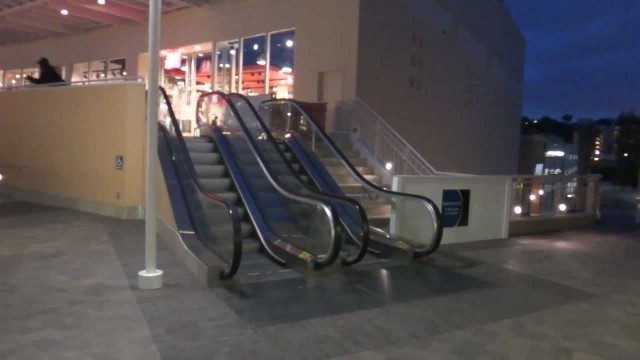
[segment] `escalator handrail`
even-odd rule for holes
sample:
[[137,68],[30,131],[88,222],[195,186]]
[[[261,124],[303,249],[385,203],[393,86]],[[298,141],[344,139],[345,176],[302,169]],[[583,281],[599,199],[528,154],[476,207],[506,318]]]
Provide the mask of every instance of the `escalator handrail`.
[[[226,93],[216,91],[200,94],[197,109],[199,109],[201,100],[209,96],[215,95],[224,100],[236,119],[254,157],[258,162],[262,171],[272,186],[282,195],[293,200],[322,208],[330,221],[332,241],[328,253],[324,258],[320,259],[311,253],[313,265],[317,268],[322,268],[327,266],[333,264],[340,254],[341,248],[341,241],[336,230],[336,226],[339,218],[336,211],[332,205],[326,203],[324,199],[314,194],[301,194],[293,190],[289,190],[278,182],[268,165],[266,160],[263,155],[251,133],[234,104]],[[195,118],[199,119],[197,114]],[[287,242],[281,239],[283,243]]]
[[370,241],[369,226],[369,221],[363,206],[356,200],[348,197],[324,192],[318,190],[311,187],[302,181],[290,162],[286,158],[284,154],[280,149],[274,137],[253,105],[245,95],[237,93],[233,93],[229,96],[240,98],[246,104],[253,114],[266,135],[267,139],[276,149],[278,153],[289,170],[306,190],[325,201],[334,201],[346,203],[355,208],[359,215],[362,226],[363,235],[361,241],[354,238],[354,234],[349,233],[356,243],[359,243],[360,248],[356,255],[352,257],[343,259],[343,264],[350,265],[357,263],[366,255]]
[[[160,92],[164,99],[167,106],[172,125],[177,138],[180,149],[183,153],[182,159],[186,161],[190,177],[196,186],[199,192],[209,199],[225,207],[232,222],[233,240],[233,254],[230,260],[227,259],[220,254],[216,254],[228,263],[228,268],[220,271],[220,279],[228,279],[237,273],[241,262],[243,245],[242,241],[240,219],[239,213],[235,206],[231,205],[223,198],[206,190],[198,177],[183,136],[169,98],[164,88],[159,86]],[[160,125],[164,131],[169,131],[161,123]],[[197,230],[195,236],[202,236]],[[192,218],[192,224],[196,223]],[[193,215],[189,214],[190,218]]]
[[422,202],[431,214],[435,231],[430,244],[423,248],[418,247],[414,248],[417,257],[430,254],[437,250],[442,240],[443,230],[443,226],[440,212],[437,205],[430,199],[426,197],[414,194],[404,193],[385,189],[371,182],[362,175],[344,154],[335,143],[308,113],[301,102],[291,99],[273,99],[264,101],[260,104],[285,103],[294,105],[301,113],[307,123],[330,148],[357,181],[366,188],[376,193],[382,193],[391,196],[410,198]]

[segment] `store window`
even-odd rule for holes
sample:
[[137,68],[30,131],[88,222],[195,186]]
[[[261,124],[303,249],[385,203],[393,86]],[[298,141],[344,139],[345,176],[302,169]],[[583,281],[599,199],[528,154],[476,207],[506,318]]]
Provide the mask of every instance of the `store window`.
[[22,70],[18,69],[16,70],[10,70],[6,71],[5,78],[5,85],[7,88],[14,87],[22,86],[23,84]]
[[161,76],[161,83],[169,96],[174,110],[181,123],[181,130],[187,136],[195,134],[195,109],[199,95],[211,91],[212,69],[212,47],[210,43],[185,46],[178,49],[164,50],[161,53],[163,70]]
[[95,80],[106,79],[108,70],[108,60],[96,60],[98,61],[94,61],[90,62],[90,80]]
[[122,58],[112,59],[108,60],[109,67],[108,68],[107,79],[116,79],[121,78],[127,75],[126,70],[126,59]]
[[73,82],[77,82],[89,80],[90,76],[89,68],[89,64],[90,63],[87,62],[83,63],[73,64],[72,76],[71,81]]
[[239,63],[240,55],[238,52],[239,46],[239,40],[232,40],[218,43],[216,47],[216,66],[215,71],[216,75],[215,90],[227,93],[239,92],[240,90],[239,82],[240,62]]
[[274,97],[285,98],[292,98],[295,78],[294,72],[295,44],[295,30],[286,30],[246,38],[218,43],[216,47],[215,82],[215,89],[224,92],[240,92],[248,96],[268,94]]
[[[118,79],[127,76],[126,67],[126,59],[122,58],[114,58],[116,59],[95,60],[95,61],[79,63],[73,65],[71,81],[74,82],[81,82],[89,80],[99,80]],[[64,69],[61,69],[61,75],[64,79]]]
[[266,94],[267,68],[266,53],[267,35],[259,36],[243,39],[242,65],[242,92],[247,96]]
[[289,30],[270,34],[270,47],[269,72],[270,76],[269,85],[272,96],[278,98],[293,98],[294,80],[294,76],[295,34],[295,30]]

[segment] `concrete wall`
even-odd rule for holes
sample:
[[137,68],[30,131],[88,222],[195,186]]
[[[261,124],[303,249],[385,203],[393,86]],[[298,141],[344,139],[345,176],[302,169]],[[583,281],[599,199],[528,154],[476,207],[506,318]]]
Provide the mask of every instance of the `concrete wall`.
[[[444,244],[507,238],[509,231],[509,223],[511,204],[511,177],[503,176],[394,176],[393,190],[396,191],[421,195],[433,200],[439,208],[443,211],[443,190],[470,190],[469,203],[468,222],[467,226],[444,228],[442,244]],[[425,221],[423,217],[415,206],[406,206],[402,202],[398,202],[395,207],[392,221],[397,221],[397,234],[409,238],[420,236],[423,232]]]
[[[4,177],[0,189],[22,199],[124,218],[138,218],[142,214],[144,171],[145,89],[143,84],[91,85],[90,86],[47,88],[0,92],[0,172]],[[117,155],[124,155],[124,170],[116,170],[115,160]]]
[[[356,63],[359,0],[234,0],[218,2],[214,5],[190,9],[165,15],[163,19],[161,48],[175,48],[192,44],[230,40],[278,30],[296,28],[295,81],[295,96],[302,100],[317,101],[318,73],[325,71],[339,71],[344,74],[343,93],[348,97],[355,96]],[[67,65],[69,71],[74,63],[117,57],[126,57],[130,76],[138,70],[138,55],[147,51],[147,24],[125,24],[96,30],[75,36],[38,41],[20,45],[0,47],[0,70],[35,67],[35,61],[42,56],[49,57],[52,63]]]
[[518,163],[519,125],[522,103],[522,84],[525,43],[523,37],[504,7],[498,0],[396,0],[369,0],[361,2],[358,59],[357,95],[371,105],[414,147],[439,171],[485,174],[508,174],[516,172]]

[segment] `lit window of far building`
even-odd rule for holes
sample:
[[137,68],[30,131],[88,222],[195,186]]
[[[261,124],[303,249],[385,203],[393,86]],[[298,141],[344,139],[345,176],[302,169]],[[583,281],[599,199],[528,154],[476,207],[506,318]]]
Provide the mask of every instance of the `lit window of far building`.
[[294,62],[295,58],[295,49],[296,45],[295,38],[295,30],[289,30],[270,34],[269,69],[269,86],[271,95],[276,98],[293,98],[294,94],[295,70]]

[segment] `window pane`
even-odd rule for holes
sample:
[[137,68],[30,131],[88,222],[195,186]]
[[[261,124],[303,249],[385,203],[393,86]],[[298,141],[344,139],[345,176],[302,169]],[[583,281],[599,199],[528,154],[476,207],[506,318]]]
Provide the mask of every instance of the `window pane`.
[[294,68],[295,42],[295,30],[288,31],[271,34],[270,45],[270,66],[269,70],[270,78],[269,85],[272,96],[279,98],[293,98],[294,88],[295,66]]
[[226,93],[239,91],[239,55],[238,51],[239,45],[239,40],[232,40],[223,42],[217,44],[216,49],[216,65],[217,75],[215,85],[215,89]]
[[106,60],[100,60],[96,61],[92,61],[90,64],[90,80],[94,80],[105,79],[107,75],[107,69],[108,61]]
[[196,88],[198,92],[209,92],[211,89],[210,85],[211,85],[212,68],[211,64],[212,54],[210,51],[205,53],[197,53],[196,62],[196,77],[195,82]]
[[73,82],[84,81],[89,80],[90,75],[89,72],[89,62],[84,62],[86,63],[82,63],[74,64],[73,67],[72,77],[71,81]]
[[22,86],[23,84],[23,79],[21,74],[21,70],[17,69],[18,70],[8,70],[6,73],[5,77],[6,87],[11,87]]
[[243,57],[242,61],[243,65],[242,74],[242,92],[246,95],[257,95],[266,93],[266,39],[266,35],[243,39]]
[[122,58],[118,58],[120,59],[110,59],[109,62],[109,70],[107,75],[109,79],[118,78],[122,78],[120,77],[126,76],[126,59]]

